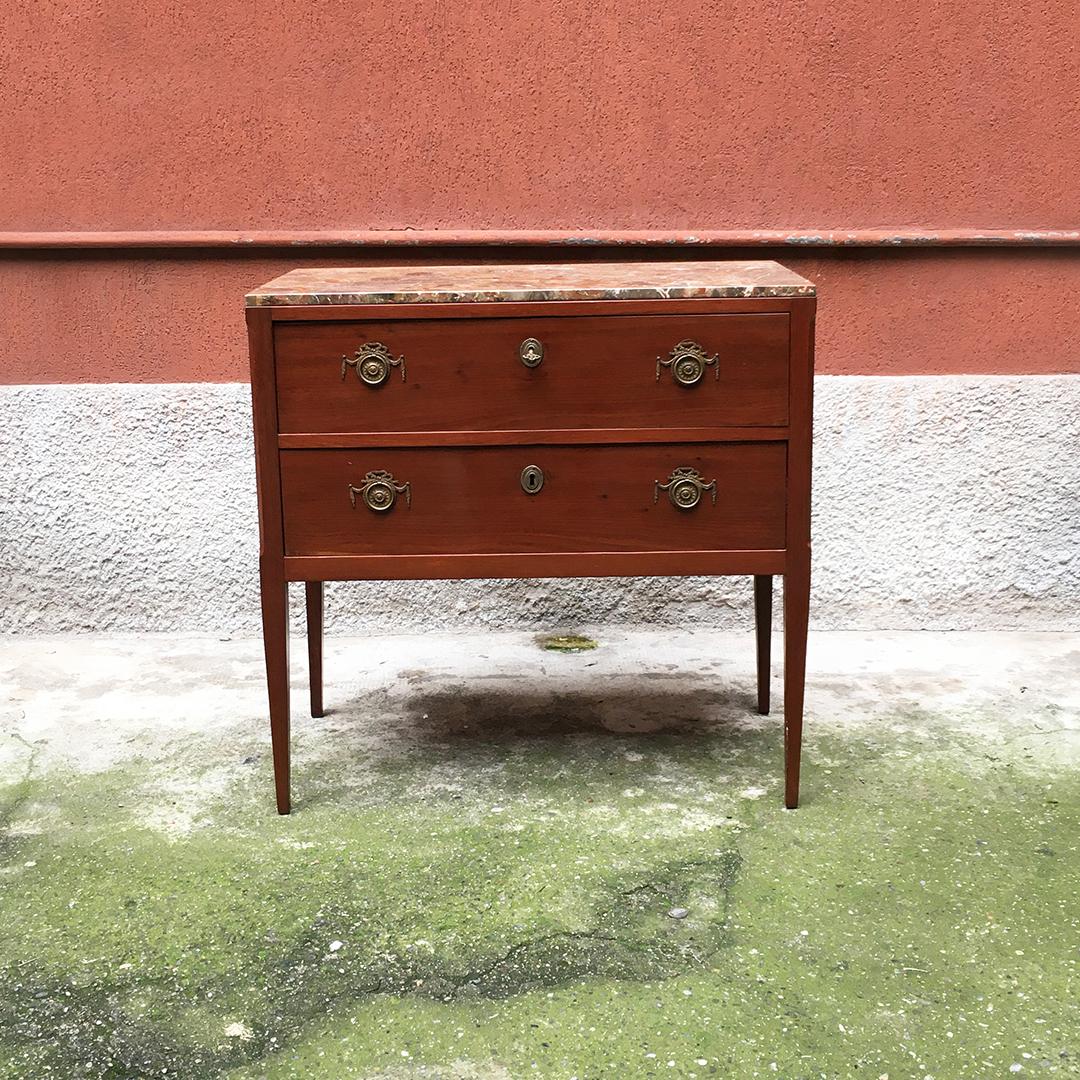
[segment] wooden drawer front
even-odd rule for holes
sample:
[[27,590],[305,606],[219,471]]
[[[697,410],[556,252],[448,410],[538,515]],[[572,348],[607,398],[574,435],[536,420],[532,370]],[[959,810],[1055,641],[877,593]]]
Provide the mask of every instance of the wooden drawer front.
[[[786,444],[779,443],[667,444],[608,446],[489,447],[441,449],[290,450],[281,452],[286,555],[421,554],[777,549],[784,548]],[[666,489],[676,469],[695,469],[706,487],[693,509],[676,509]],[[395,490],[391,509],[377,512],[364,503],[364,480],[379,471],[392,478],[373,478],[375,502],[388,497],[387,483]],[[536,465],[543,471],[543,487],[533,495],[522,490],[522,471]]]
[[[279,429],[282,433],[541,429],[633,427],[784,426],[788,418],[788,316],[782,313],[687,316],[629,316],[363,322],[285,322],[275,326],[275,347]],[[708,362],[695,385],[680,385],[671,366],[663,366],[678,343],[689,340],[701,346]],[[357,371],[358,350],[378,342],[396,366],[385,368],[386,380],[375,387],[362,381]],[[519,354],[522,343],[531,337],[543,345],[543,358],[537,367],[526,367]],[[378,362],[368,375],[380,375]]]

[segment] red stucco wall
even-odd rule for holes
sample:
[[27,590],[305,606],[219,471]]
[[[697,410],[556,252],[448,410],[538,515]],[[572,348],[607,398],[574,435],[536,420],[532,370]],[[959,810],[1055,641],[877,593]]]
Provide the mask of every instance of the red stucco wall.
[[[0,45],[0,236],[31,231],[270,229],[840,229],[888,225],[930,232],[953,228],[1064,230],[1080,226],[1080,7],[1071,0],[1035,5],[812,2],[654,4],[609,0],[490,4],[310,2],[95,4],[20,0],[6,6]],[[241,298],[245,288],[294,265],[386,257],[362,252],[126,253],[69,256],[0,252],[2,380],[12,381],[237,379],[244,376]],[[1080,255],[1075,247],[1058,251],[753,252],[787,262],[821,284],[820,368],[826,372],[1077,371],[1075,298],[1080,292]]]

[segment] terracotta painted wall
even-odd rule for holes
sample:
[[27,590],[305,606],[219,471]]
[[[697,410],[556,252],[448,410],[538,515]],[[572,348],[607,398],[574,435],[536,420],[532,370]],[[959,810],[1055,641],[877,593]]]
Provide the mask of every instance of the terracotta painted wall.
[[[273,230],[498,230],[677,231],[887,229],[910,236],[965,229],[1060,238],[1080,227],[1080,4],[1067,0],[1028,4],[892,2],[648,3],[581,0],[479,4],[276,0],[253,6],[196,0],[118,4],[17,0],[6,5],[0,43],[0,256],[0,380],[13,382],[234,380],[244,378],[241,297],[246,288],[293,265],[470,254],[354,248],[171,251],[175,233],[240,230],[270,242]],[[792,246],[753,253],[781,259],[821,283],[820,370],[851,373],[1060,372],[1080,370],[1075,297],[1080,294],[1080,247],[840,251]],[[49,243],[78,243],[90,234],[116,233],[107,252],[33,252],[35,234],[68,234]],[[161,251],[128,250],[129,230],[160,236]],[[528,257],[565,258],[581,249],[562,247]],[[589,257],[619,258],[619,249],[588,250]],[[746,253],[710,247],[709,258]]]
[[[819,284],[817,371],[827,374],[1060,373],[1080,371],[1080,259],[1073,250],[920,251],[768,252]],[[248,378],[242,303],[243,292],[293,266],[357,262],[357,252],[338,249],[319,253],[201,254],[163,257],[152,253],[22,256],[0,263],[0,293],[7,307],[0,382],[19,383],[238,381]],[[504,253],[474,250],[430,253],[429,262],[447,258],[490,259]],[[719,257],[761,257],[762,251],[709,252]],[[546,253],[516,249],[504,255],[534,259]],[[382,257],[393,262],[417,253],[396,251]],[[604,251],[594,257],[618,258],[619,252]]]
[[394,0],[267,0],[257,5],[205,0],[108,4],[74,0],[11,0],[5,5],[2,173],[10,229],[327,227],[382,228],[676,228],[907,224],[1073,228],[1080,192],[1080,9],[1071,1],[1038,3],[780,0],[759,3],[616,0],[498,0],[488,3]]

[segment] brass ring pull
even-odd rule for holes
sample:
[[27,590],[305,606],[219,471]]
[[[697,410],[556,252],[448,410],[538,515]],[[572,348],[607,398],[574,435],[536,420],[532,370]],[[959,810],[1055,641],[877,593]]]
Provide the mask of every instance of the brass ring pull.
[[537,367],[542,363],[544,356],[544,348],[542,343],[534,337],[528,337],[521,342],[518,350],[519,358],[524,366],[531,369]]
[[666,482],[654,481],[654,504],[658,501],[660,492],[665,491],[674,507],[682,511],[694,509],[699,503],[704,492],[710,492],[713,506],[717,503],[717,483],[715,478],[707,484],[700,473],[692,467],[679,467],[674,470]]
[[382,470],[372,470],[365,475],[363,483],[359,487],[349,484],[348,489],[351,506],[355,509],[357,494],[370,510],[377,513],[387,512],[394,506],[397,495],[404,494],[406,505],[411,507],[411,486],[409,482],[398,483],[389,472]]
[[656,367],[656,381],[659,382],[662,368],[670,368],[675,382],[684,386],[693,386],[701,380],[707,366],[715,367],[715,378],[719,381],[718,353],[708,357],[702,346],[690,340],[685,340],[678,343],[671,351],[666,359],[657,356]]
[[394,360],[387,346],[378,342],[372,342],[359,347],[353,357],[342,356],[341,378],[345,379],[349,366],[354,369],[360,381],[370,386],[380,386],[388,379],[391,368],[400,367],[402,382],[406,381],[405,359],[403,355]]

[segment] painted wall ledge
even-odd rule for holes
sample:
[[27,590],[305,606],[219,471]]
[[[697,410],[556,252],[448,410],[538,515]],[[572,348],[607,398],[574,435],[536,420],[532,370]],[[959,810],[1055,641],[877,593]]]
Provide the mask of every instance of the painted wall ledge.
[[1080,229],[1056,230],[881,228],[821,229],[668,231],[498,230],[260,230],[238,231],[186,230],[110,231],[0,231],[0,249],[18,250],[147,249],[211,249],[307,247],[516,246],[603,246],[800,247],[823,248],[958,247],[1080,247]]

